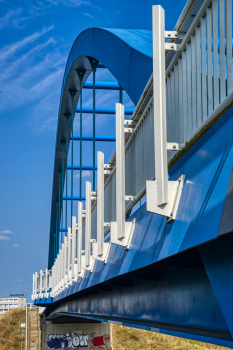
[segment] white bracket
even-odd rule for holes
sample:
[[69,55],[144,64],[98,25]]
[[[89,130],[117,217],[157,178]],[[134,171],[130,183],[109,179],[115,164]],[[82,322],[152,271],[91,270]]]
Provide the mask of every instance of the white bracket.
[[104,164],[104,175],[111,175],[112,171],[111,171],[113,167],[112,166],[111,164]]
[[134,129],[135,128],[124,128],[124,133],[133,133]]
[[167,150],[175,151],[179,151],[181,148],[179,143],[171,143],[167,142]]
[[132,222],[125,222],[125,228],[124,237],[118,238],[118,231],[117,222],[111,222],[111,229],[110,227],[111,235],[111,243],[118,244],[116,245],[121,245],[125,247],[125,250],[128,250],[130,246],[134,230],[136,221],[134,218]]
[[129,195],[125,195],[125,201],[133,201],[134,200],[134,196]]
[[104,164],[104,168],[107,169],[112,169],[112,165],[110,164]]
[[177,31],[165,31],[164,33],[164,37],[168,39],[184,39],[186,33],[181,32]]
[[170,222],[174,220],[175,220],[180,199],[183,187],[184,181],[184,175],[183,175],[177,180],[179,181],[168,181],[168,188],[169,198],[167,203],[162,205],[158,205],[158,184],[156,180],[154,181],[146,181],[147,204],[147,211],[161,215],[167,217],[169,223]]
[[180,44],[173,43],[167,42],[168,43],[164,43],[164,46],[165,50],[178,51],[180,51]]
[[147,205],[147,210],[154,213],[161,215],[173,220],[175,219],[183,185],[184,177],[182,177],[177,181],[168,181],[167,156],[167,150],[172,146],[172,150],[178,150],[178,144],[174,143],[167,143],[166,108],[166,96],[165,65],[165,53],[166,45],[178,45],[173,43],[164,43],[165,14],[164,9],[159,5],[157,5],[152,7],[153,15],[153,83],[154,113],[154,136],[155,158],[155,181],[146,181]]
[[124,125],[129,125],[133,127],[135,127],[137,123],[133,120],[124,120]]
[[98,255],[98,242],[94,243],[93,242],[92,249],[93,259],[103,261],[105,263],[107,262],[108,258],[108,256],[111,244],[109,243],[111,242],[103,242],[102,254],[100,255]]

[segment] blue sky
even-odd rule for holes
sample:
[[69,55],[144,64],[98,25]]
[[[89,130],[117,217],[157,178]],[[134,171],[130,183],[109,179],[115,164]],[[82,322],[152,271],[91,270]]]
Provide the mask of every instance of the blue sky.
[[[58,0],[12,1],[0,0],[0,63],[1,67],[0,82],[0,189],[0,294],[1,298],[13,293],[24,293],[26,288],[31,296],[32,273],[47,267],[53,170],[58,107],[63,74],[67,58],[73,42],[79,33],[88,27],[152,29],[151,11],[152,5],[160,4],[166,9],[166,30],[173,28],[186,2],[182,0],[173,1],[169,0],[154,1],[150,0],[100,0],[96,1],[80,0]],[[97,107],[113,107],[118,100],[118,92],[97,92]],[[100,116],[96,128],[96,134],[114,134],[114,118],[107,116]],[[85,115],[83,134],[92,134],[92,115]],[[110,81],[115,80],[108,71],[99,69],[97,73],[97,80]],[[106,162],[110,157],[115,145],[107,146],[100,142],[97,149],[105,152]],[[91,143],[84,146],[83,163],[91,164]],[[84,105],[91,105],[91,91],[84,90]],[[79,173],[74,171],[74,195],[77,195]],[[131,107],[133,103],[124,95],[125,106]],[[78,145],[75,145],[75,164],[78,164]],[[91,180],[91,173],[86,171],[83,180]],[[78,116],[75,125],[75,133],[79,132]]]

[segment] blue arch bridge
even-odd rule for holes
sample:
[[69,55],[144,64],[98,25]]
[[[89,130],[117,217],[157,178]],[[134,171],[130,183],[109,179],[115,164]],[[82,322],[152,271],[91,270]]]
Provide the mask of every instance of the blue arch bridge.
[[[90,28],[84,31],[77,37],[71,49],[65,69],[60,101],[54,164],[48,268],[33,275],[33,304],[46,307],[45,312],[47,321],[62,316],[116,323],[217,344],[233,348],[233,136],[232,20],[232,0],[189,0],[183,10],[174,29],[165,27],[165,14],[162,6],[153,6],[153,31]],[[115,136],[101,136],[95,132],[99,114],[113,114],[115,119]],[[96,106],[96,89],[103,91],[118,90],[119,96],[111,108]],[[104,152],[95,151],[99,141],[105,142],[106,147],[116,145],[109,163],[104,157]],[[83,135],[82,130],[85,113],[92,113],[93,135]],[[95,81],[99,70],[110,72],[116,78],[114,82]],[[86,142],[93,147],[93,161],[88,164],[83,157]],[[83,106],[83,95],[87,88],[93,91],[92,106]],[[89,170],[93,176],[92,182],[87,181],[82,194],[82,176],[84,170]],[[79,191],[74,193],[73,171],[79,171]],[[135,107],[131,109],[124,107],[123,93],[128,95]],[[74,118],[78,113],[80,134],[73,133]],[[73,153],[79,149],[79,163]],[[94,80],[86,81],[91,72]]]

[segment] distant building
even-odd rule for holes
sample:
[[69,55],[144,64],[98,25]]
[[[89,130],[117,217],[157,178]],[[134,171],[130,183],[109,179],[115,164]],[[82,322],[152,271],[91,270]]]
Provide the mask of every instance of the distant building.
[[20,294],[18,294],[13,295],[9,296],[11,297],[4,298],[0,298],[0,315],[10,310],[17,308],[25,308],[26,306],[26,297],[23,296],[25,295]]

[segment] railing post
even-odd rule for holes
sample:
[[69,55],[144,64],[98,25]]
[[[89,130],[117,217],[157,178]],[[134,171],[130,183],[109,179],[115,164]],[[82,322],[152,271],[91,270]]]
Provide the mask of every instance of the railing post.
[[109,248],[109,243],[104,242],[104,165],[104,153],[100,152],[97,152],[97,170],[98,168],[97,177],[97,242],[92,244],[93,252],[92,256],[95,259],[103,261],[106,261],[107,255]]
[[120,239],[125,237],[125,147],[124,124],[124,107],[121,103],[116,103],[116,211],[117,233],[117,238]]
[[33,283],[32,294],[33,298],[32,298],[34,301],[35,288],[34,289],[35,281],[34,283],[35,279],[35,274],[33,274]]
[[70,268],[71,262],[71,230],[69,227],[68,232],[68,241],[67,252],[68,250],[67,255],[67,281],[68,283],[71,278]]
[[45,273],[45,296],[47,299],[47,293],[48,287],[47,289],[48,275],[48,271],[46,268]]
[[64,244],[62,257],[62,261],[63,275],[64,273],[63,281],[64,279],[63,285],[67,283],[68,273],[67,255],[67,249],[68,237],[70,234],[70,230],[71,230],[69,226],[68,228],[68,234],[64,239]]
[[40,294],[39,296],[41,299],[42,295],[42,270],[40,270],[40,291],[39,295]]
[[71,267],[72,265],[71,272],[71,278],[74,278],[77,273],[77,267],[75,259],[76,259],[76,227],[76,218],[74,215],[72,218],[72,248]]
[[82,270],[82,218],[83,208],[83,204],[80,200],[78,203],[78,237],[77,244],[78,242],[77,251],[77,273],[80,274]]
[[155,157],[155,177],[157,182],[158,196],[158,206],[167,203],[168,199],[168,180],[167,157],[167,149],[166,145],[167,137],[166,114],[166,92],[165,88],[166,84],[165,77],[165,41],[164,37],[165,27],[165,15],[164,10],[160,5],[152,7],[153,15],[153,27],[152,31],[153,39],[153,88],[154,110],[154,135]]
[[98,151],[97,156],[97,170],[98,168],[97,177],[97,254],[102,256],[103,252],[104,232],[104,153]]
[[50,296],[53,296],[54,284],[53,285],[54,279],[54,264],[51,270],[51,272],[50,281],[49,279],[51,287]]
[[[62,286],[62,277],[63,273],[62,266],[62,249],[59,250],[58,263],[58,291]],[[64,242],[63,245],[64,247]]]
[[153,38],[153,96],[154,102],[153,106],[154,110],[154,138],[155,160],[155,181],[146,181],[147,205],[147,210],[154,213],[165,216],[169,220],[175,220],[183,185],[184,177],[182,176],[176,181],[168,181],[167,153],[167,149],[170,149],[167,142],[166,107],[166,92],[165,59],[165,14],[164,10],[160,5],[152,6],[153,18],[153,28],[152,32]]
[[91,241],[90,243],[91,235],[91,183],[87,181],[86,184],[86,209],[85,228],[85,265],[87,268],[90,264],[90,253]]
[[116,103],[116,222],[110,222],[111,239],[111,243],[112,243],[124,246],[127,248],[129,247],[135,225],[135,219],[131,222],[125,222],[125,200],[132,200],[134,196],[126,196],[125,193],[125,126],[126,122],[124,118],[125,116],[124,110],[124,106],[120,103]]

